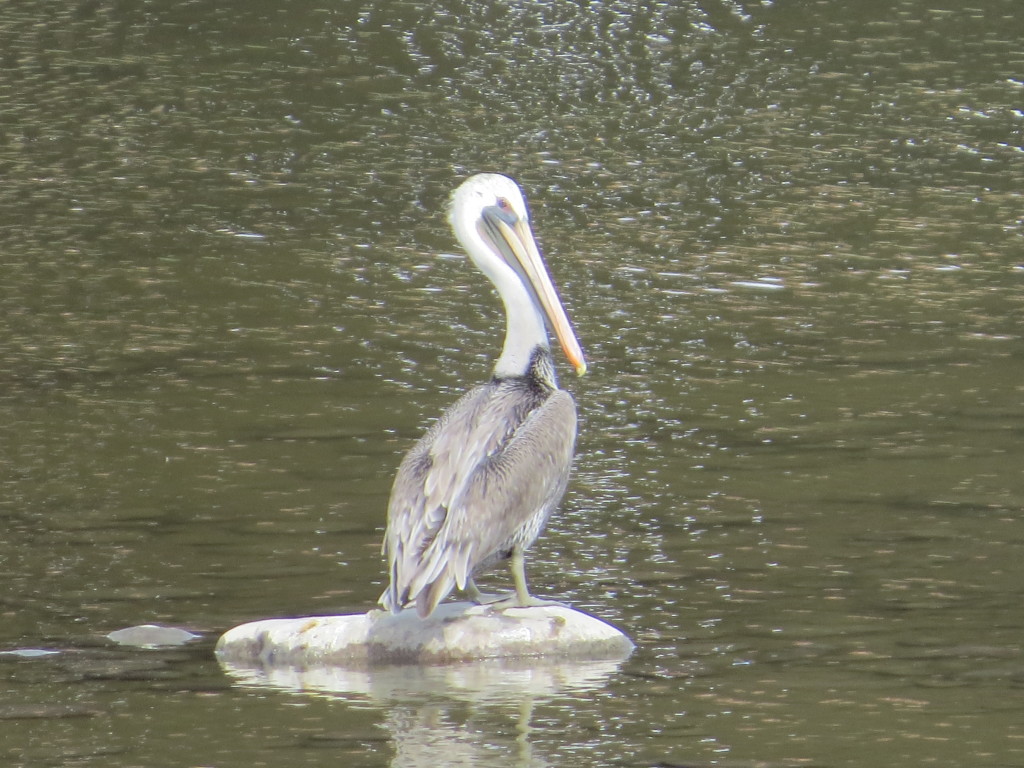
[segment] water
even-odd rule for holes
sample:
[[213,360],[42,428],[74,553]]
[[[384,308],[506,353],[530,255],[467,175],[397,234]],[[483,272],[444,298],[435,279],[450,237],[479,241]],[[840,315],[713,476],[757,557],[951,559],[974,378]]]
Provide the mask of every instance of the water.
[[[572,4],[81,3],[59,11],[29,1],[5,6],[0,77],[1,426],[3,543],[0,649],[58,653],[1,656],[0,755],[10,765],[821,765],[1024,765],[1021,472],[1024,125],[1019,15],[1013,2],[792,3]],[[592,364],[583,380],[562,372],[582,411],[578,466],[568,497],[528,562],[534,588],[613,621],[638,640],[638,652],[619,669],[508,671],[497,687],[448,673],[405,688],[382,679],[328,681],[306,694],[240,684],[211,659],[218,632],[250,618],[367,610],[382,590],[379,545],[389,484],[402,450],[466,386],[486,377],[499,343],[500,309],[484,279],[460,257],[441,213],[447,194],[466,173],[501,169],[524,183],[542,245]],[[163,651],[117,647],[103,637],[112,629],[155,622],[202,633],[202,642]]]

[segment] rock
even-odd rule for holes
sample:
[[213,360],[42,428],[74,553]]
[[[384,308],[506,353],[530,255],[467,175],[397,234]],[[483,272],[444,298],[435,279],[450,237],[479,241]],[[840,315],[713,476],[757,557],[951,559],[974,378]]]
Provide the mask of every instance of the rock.
[[500,609],[465,602],[441,604],[428,619],[421,619],[411,608],[395,615],[377,609],[365,614],[266,620],[248,623],[227,631],[216,644],[217,659],[235,667],[319,667],[336,665],[357,668],[394,664],[439,664],[491,659],[519,659],[535,657],[583,660],[620,660],[626,658],[635,646],[624,633],[606,622],[561,604]]
[[196,639],[200,636],[183,629],[149,624],[145,624],[114,631],[106,635],[107,638],[120,645],[132,646],[146,648],[155,648],[163,646],[173,646],[182,645]]

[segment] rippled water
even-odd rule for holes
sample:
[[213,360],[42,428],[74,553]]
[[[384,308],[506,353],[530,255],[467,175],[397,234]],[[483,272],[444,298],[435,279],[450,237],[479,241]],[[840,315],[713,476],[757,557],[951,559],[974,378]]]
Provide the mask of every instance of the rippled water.
[[[0,406],[2,650],[58,652],[1,656],[0,755],[11,765],[822,765],[1019,765],[1024,757],[1022,404],[1024,65],[1015,3],[892,3],[470,4],[466,3],[138,3],[18,4],[0,11],[0,254],[3,264]],[[440,214],[450,188],[475,170],[504,170],[524,183],[542,244],[591,362],[591,374],[563,382],[578,398],[582,419],[576,479],[529,563],[534,588],[613,621],[639,642],[623,667],[423,671],[414,678],[332,676],[253,687],[219,670],[210,651],[219,631],[254,617],[367,610],[381,591],[380,539],[390,479],[402,450],[465,387],[489,375],[501,312],[485,281],[461,258]],[[185,627],[206,639],[174,650],[117,648],[104,635],[143,622]]]

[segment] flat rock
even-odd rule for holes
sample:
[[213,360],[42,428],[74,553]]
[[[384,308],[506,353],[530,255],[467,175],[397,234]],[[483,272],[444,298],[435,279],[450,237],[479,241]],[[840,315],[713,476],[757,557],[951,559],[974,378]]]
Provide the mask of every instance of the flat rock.
[[364,614],[265,620],[240,625],[226,632],[217,642],[216,655],[220,661],[236,666],[281,667],[318,667],[334,665],[357,668],[393,664],[441,664],[492,659],[523,659],[535,657],[587,660],[617,660],[626,658],[635,646],[624,633],[602,620],[560,604],[502,609],[461,602],[441,604],[428,619],[421,619],[411,608],[394,615],[377,609]]

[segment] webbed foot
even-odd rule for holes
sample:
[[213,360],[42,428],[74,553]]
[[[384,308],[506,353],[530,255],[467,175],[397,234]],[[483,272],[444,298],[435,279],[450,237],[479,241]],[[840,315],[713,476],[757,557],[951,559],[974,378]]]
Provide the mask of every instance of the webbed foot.
[[513,593],[500,600],[489,604],[495,610],[501,611],[512,608],[520,608],[550,606],[559,606],[566,607],[565,604],[555,600],[550,600],[536,597],[527,593],[524,599],[522,596]]
[[476,585],[474,580],[470,579],[467,584],[465,592],[469,600],[478,605],[492,605],[509,599],[514,596],[514,593],[486,593],[481,591]]

